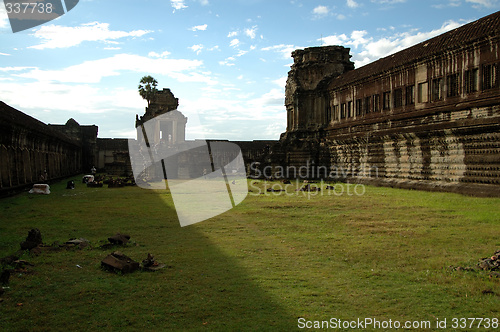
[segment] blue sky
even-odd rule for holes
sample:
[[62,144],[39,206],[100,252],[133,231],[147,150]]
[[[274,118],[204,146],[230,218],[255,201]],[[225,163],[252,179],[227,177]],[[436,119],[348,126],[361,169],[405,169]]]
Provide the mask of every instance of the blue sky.
[[75,8],[59,18],[34,28],[12,34],[4,6],[0,4],[0,100],[46,123],[62,124],[72,117],[81,124],[99,125],[99,137],[135,137],[135,114],[143,115],[146,103],[136,91],[141,76],[152,75],[159,83],[159,88],[170,88],[180,102],[179,110],[188,117],[187,138],[212,138],[235,140],[277,139],[286,127],[286,113],[283,105],[286,77],[292,62],[290,54],[294,49],[324,45],[342,45],[350,48],[356,68],[499,10],[500,0],[438,0],[434,1],[390,0],[340,0],[336,1],[293,0],[81,0]]

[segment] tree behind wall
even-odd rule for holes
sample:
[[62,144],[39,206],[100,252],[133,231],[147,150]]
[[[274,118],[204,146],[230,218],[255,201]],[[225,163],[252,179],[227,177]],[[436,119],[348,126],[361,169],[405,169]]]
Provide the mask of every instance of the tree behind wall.
[[141,78],[140,82],[138,86],[138,90],[140,95],[143,99],[147,100],[148,106],[149,108],[152,97],[156,94],[157,90],[158,91],[156,87],[157,87],[158,83],[152,76],[148,75]]

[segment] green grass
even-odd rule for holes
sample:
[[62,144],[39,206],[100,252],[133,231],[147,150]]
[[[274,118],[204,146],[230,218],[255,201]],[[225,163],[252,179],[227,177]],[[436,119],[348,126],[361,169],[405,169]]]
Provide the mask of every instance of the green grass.
[[[49,196],[20,195],[0,200],[0,258],[14,253],[31,228],[40,228],[45,244],[82,237],[91,241],[93,248],[45,253],[37,257],[23,256],[34,265],[28,273],[15,273],[0,305],[0,330],[132,330],[143,329],[166,330],[297,330],[299,316],[309,320],[373,318],[392,321],[448,319],[448,324],[453,317],[477,317],[500,318],[500,279],[489,277],[487,273],[454,271],[448,266],[471,266],[500,248],[500,199],[468,197],[454,194],[367,187],[363,195],[336,195],[324,190],[320,194],[295,192],[295,185],[290,186],[287,193],[266,193],[264,182],[250,180],[253,192],[237,207],[212,219],[181,229],[169,193],[131,187],[119,188],[87,188],[78,183],[76,190],[65,190],[63,182],[53,185]],[[131,243],[118,250],[140,262],[149,252],[168,267],[155,273],[137,272],[126,275],[116,275],[100,269],[100,261],[111,251],[96,248],[116,232],[131,234]]]

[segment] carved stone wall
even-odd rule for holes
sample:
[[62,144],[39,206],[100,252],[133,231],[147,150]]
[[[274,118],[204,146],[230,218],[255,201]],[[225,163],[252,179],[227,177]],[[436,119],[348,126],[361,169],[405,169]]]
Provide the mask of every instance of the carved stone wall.
[[[41,122],[1,102],[0,103],[0,196],[4,196],[37,182],[45,183],[52,180],[77,174],[81,171],[82,159],[82,148],[80,144],[72,140]],[[44,179],[40,180],[43,175]]]
[[91,168],[95,166],[97,162],[96,158],[97,152],[97,143],[98,127],[95,125],[81,125],[72,118],[71,118],[63,125],[59,125],[49,124],[50,127],[64,134],[73,140],[79,143],[82,147],[82,170],[85,172],[90,172]]
[[[499,12],[355,70],[348,70],[335,76],[328,70],[322,80],[314,63],[309,71],[305,62],[290,71],[287,91],[288,126],[278,145],[272,151],[270,164],[276,167],[308,167],[309,175],[345,181],[354,181],[410,188],[453,191],[472,194],[500,196],[500,32],[500,12]],[[310,73],[312,82],[322,82],[305,93],[299,93],[290,77],[302,77],[299,81],[306,82]],[[316,47],[293,54],[296,63],[296,54],[319,53]],[[340,50],[325,48],[325,52],[337,55]],[[338,61],[345,65],[346,57]]]

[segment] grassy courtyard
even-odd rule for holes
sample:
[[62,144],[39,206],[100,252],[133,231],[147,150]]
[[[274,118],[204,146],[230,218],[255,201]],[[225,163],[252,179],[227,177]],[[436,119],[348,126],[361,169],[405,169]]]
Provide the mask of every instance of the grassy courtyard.
[[[76,190],[65,190],[65,182],[53,184],[50,196],[25,194],[0,200],[0,258],[15,253],[31,228],[40,228],[45,245],[82,237],[92,242],[92,248],[47,252],[35,257],[25,254],[22,258],[35,265],[13,274],[0,304],[0,331],[96,330],[250,330],[289,331],[298,329],[298,321],[322,321],[336,318],[347,321],[369,318],[397,321],[435,321],[446,319],[450,329],[453,318],[500,318],[500,278],[491,277],[484,271],[456,271],[449,266],[473,267],[480,258],[491,255],[500,248],[500,199],[371,187],[356,188],[338,184],[335,191],[297,192],[294,182],[283,192],[266,192],[270,184],[252,180],[249,196],[236,208],[204,222],[180,228],[170,194],[166,191],[143,190],[137,187],[111,188],[88,188],[77,182]],[[113,250],[118,250],[139,262],[150,253],[167,268],[156,272],[136,272],[124,275],[114,274],[101,269],[100,261]],[[102,249],[98,247],[117,232],[129,234],[132,240],[124,248]]]

